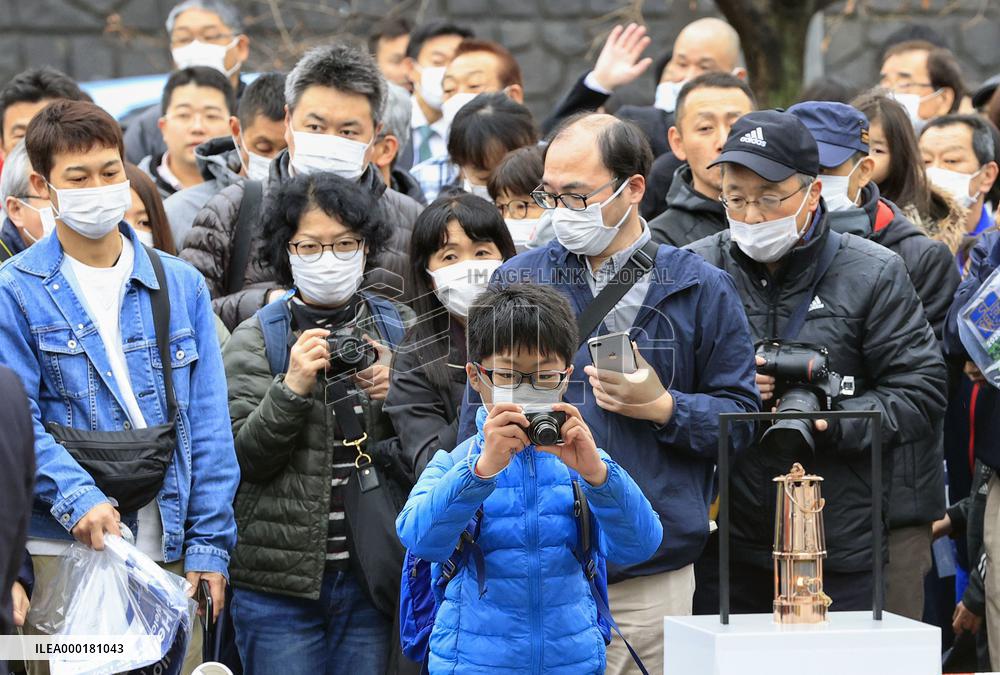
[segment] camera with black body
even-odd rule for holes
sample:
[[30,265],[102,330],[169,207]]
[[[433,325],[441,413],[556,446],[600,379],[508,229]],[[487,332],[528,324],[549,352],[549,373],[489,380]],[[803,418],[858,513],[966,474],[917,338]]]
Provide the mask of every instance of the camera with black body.
[[[756,345],[756,356],[763,359],[764,363],[757,365],[757,373],[775,377],[774,399],[779,401],[776,412],[814,412],[831,410],[834,402],[843,396],[853,394],[853,378],[845,378],[830,369],[828,349],[816,344],[773,339],[760,341]],[[813,434],[813,420],[799,419],[785,419],[776,421],[762,436],[759,444],[767,451],[773,453],[788,453],[796,455],[810,454],[815,451],[815,440]]]
[[562,442],[561,429],[567,418],[566,413],[559,411],[525,412],[529,425],[526,430],[526,434],[530,442],[534,445],[549,446]]
[[327,340],[330,355],[329,366],[329,373],[333,376],[363,371],[376,363],[377,359],[377,353],[374,347],[366,341],[346,331],[330,333]]

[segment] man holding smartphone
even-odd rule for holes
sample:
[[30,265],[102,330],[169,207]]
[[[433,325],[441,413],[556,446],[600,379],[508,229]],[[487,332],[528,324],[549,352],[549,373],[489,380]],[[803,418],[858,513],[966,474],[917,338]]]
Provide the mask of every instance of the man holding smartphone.
[[[661,519],[665,537],[653,557],[638,566],[609,566],[609,593],[616,620],[652,673],[663,671],[662,616],[691,614],[694,585],[693,562],[698,558],[709,535],[708,506],[714,495],[714,474],[720,413],[757,411],[758,404],[748,323],[730,278],[697,257],[668,245],[651,245],[649,228],[638,212],[652,158],[647,138],[633,123],[607,115],[587,113],[569,119],[556,131],[545,152],[543,182],[531,197],[551,212],[556,239],[544,248],[530,250],[507,261],[495,274],[493,282],[504,286],[519,281],[552,286],[567,297],[582,327],[581,340],[596,335],[618,342],[610,333],[627,333],[635,348],[636,372],[595,368],[585,344],[577,352],[567,400],[579,408],[600,447],[613,448],[614,457],[635,479]],[[633,661],[618,638],[609,647],[607,674],[625,673]],[[477,400],[467,389],[458,438],[472,435]],[[734,452],[751,445],[754,425],[740,422],[730,429]]]

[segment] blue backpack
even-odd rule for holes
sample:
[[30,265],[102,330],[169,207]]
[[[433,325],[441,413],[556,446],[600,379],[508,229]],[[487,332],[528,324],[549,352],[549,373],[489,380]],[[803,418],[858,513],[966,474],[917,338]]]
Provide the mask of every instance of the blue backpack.
[[[286,302],[294,292],[290,290],[281,300],[269,303],[259,310],[257,316],[263,334],[265,345],[265,352],[272,375],[286,373],[289,361],[291,325],[289,311]],[[397,309],[390,301],[379,296],[362,293],[373,320],[381,336],[388,342],[390,347],[394,349],[398,346],[404,337],[405,327]]]
[[[402,651],[409,659],[422,664],[421,673],[427,673],[430,635],[447,586],[461,568],[471,560],[474,566],[480,599],[486,592],[486,574],[484,554],[477,542],[483,517],[483,510],[481,505],[460,536],[459,541],[451,555],[443,564],[442,574],[436,583],[432,582],[431,563],[406,552],[402,573],[399,612],[399,628]],[[573,554],[580,563],[589,584],[598,612],[598,625],[606,644],[610,644],[612,628],[624,642],[638,668],[645,675],[649,675],[639,656],[622,634],[614,620],[608,605],[606,564],[603,557],[593,549],[591,538],[593,523],[589,506],[578,479],[574,477],[572,484],[574,496],[574,517],[577,523],[578,542]]]

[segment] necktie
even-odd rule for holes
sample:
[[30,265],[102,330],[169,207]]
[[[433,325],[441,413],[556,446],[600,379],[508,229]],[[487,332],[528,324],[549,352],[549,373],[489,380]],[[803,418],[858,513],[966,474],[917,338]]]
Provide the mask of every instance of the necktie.
[[431,158],[432,154],[431,147],[431,138],[435,133],[430,125],[424,125],[416,128],[420,135],[420,142],[417,151],[417,163],[425,161]]

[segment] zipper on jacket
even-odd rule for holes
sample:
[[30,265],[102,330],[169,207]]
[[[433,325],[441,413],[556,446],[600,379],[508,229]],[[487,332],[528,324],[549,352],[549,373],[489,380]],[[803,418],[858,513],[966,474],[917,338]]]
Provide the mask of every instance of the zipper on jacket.
[[529,595],[529,621],[531,640],[531,673],[542,673],[542,642],[540,574],[537,489],[534,452],[530,450],[521,456],[526,458],[525,467],[527,475],[525,479],[525,488],[529,558],[529,581],[528,585]]

